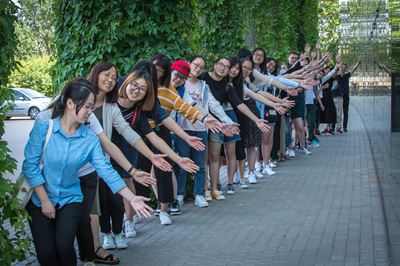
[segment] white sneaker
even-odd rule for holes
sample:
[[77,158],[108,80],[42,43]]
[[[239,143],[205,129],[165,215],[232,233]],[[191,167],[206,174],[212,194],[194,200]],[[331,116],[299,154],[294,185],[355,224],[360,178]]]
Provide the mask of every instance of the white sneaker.
[[159,218],[162,225],[168,225],[172,224],[172,221],[169,214],[167,212],[161,211],[160,210]]
[[205,192],[205,200],[208,202],[212,201],[212,199],[210,191],[209,190]]
[[245,180],[241,180],[240,183],[240,188],[243,189],[247,189],[248,187],[248,186]]
[[270,160],[269,167],[272,168],[276,168],[277,166],[277,165],[274,161]]
[[141,217],[137,214],[136,213],[133,217],[132,221],[134,221],[132,222],[136,224],[139,223],[141,221]]
[[250,172],[249,174],[249,178],[248,179],[250,184],[256,184],[257,182],[256,176],[255,176],[254,172]]
[[135,229],[135,223],[132,221],[126,220],[124,224],[124,229],[125,237],[130,238],[136,237],[137,233]]
[[270,175],[274,175],[277,173],[273,171],[269,166],[265,166],[263,169],[263,172],[261,172],[265,175],[272,176]]
[[262,163],[258,162],[255,164],[255,171],[257,172],[261,172],[262,170]]
[[201,208],[207,207],[209,206],[208,203],[205,198],[201,195],[196,195],[195,198],[195,205]]
[[296,156],[294,150],[290,149],[288,152],[288,156],[292,158]]
[[306,155],[311,155],[312,154],[307,148],[303,148],[303,153]]
[[128,245],[122,233],[119,234],[114,236],[115,243],[117,248],[120,249],[125,249],[129,246]]
[[105,234],[104,237],[103,242],[103,246],[102,244],[103,249],[109,250],[111,249],[115,249],[116,247],[115,241],[113,236],[110,232],[110,234]]
[[182,207],[184,203],[184,195],[177,195],[176,200],[177,200],[180,207]]
[[239,184],[240,181],[240,177],[238,172],[236,171],[233,178],[233,184]]

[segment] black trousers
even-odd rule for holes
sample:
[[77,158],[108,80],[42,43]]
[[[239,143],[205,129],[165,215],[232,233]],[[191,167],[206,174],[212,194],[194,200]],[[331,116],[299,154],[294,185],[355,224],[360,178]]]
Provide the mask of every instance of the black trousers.
[[[120,234],[122,231],[123,218],[125,210],[122,196],[118,194],[114,194],[101,177],[99,180],[99,196],[100,208],[101,214],[99,218],[100,224],[100,228],[102,233],[111,233],[111,230],[115,234]],[[112,218],[112,226],[110,220]]]
[[[172,172],[166,172],[159,169],[155,167],[155,174],[157,181],[158,202],[163,203],[169,203],[174,200],[173,189],[172,176]],[[160,130],[154,132],[162,139],[172,148],[172,141],[170,131],[165,127],[160,125]],[[150,172],[152,166],[151,161],[144,157],[143,155],[139,154],[138,159],[138,166],[142,171]],[[135,188],[136,194],[142,196],[149,197],[150,193],[150,189],[134,181]],[[154,146],[150,143],[146,141],[146,143],[155,154],[160,154],[161,152]],[[173,162],[168,158],[163,158],[167,161],[173,166],[174,166]]]
[[81,189],[83,196],[82,209],[82,213],[77,232],[76,236],[79,249],[79,256],[81,261],[94,261],[95,257],[93,237],[90,221],[90,215],[96,194],[98,181],[97,174],[95,171],[91,173],[84,176],[80,177],[80,181]]
[[43,215],[40,207],[35,206],[31,201],[26,208],[32,218],[29,224],[32,232],[33,240],[39,263],[43,266],[56,266],[60,265],[71,266],[77,265],[77,259],[74,247],[74,242],[79,222],[81,218],[82,210],[82,203],[72,203],[64,205],[62,208],[56,209],[56,214],[55,219],[50,219]]
[[349,94],[345,94],[344,96],[343,94],[343,128],[346,129],[347,129],[348,119],[349,100]]
[[273,160],[278,160],[279,158],[278,153],[279,155],[280,145],[280,139],[281,121],[281,116],[279,115],[278,114],[274,126],[273,144],[272,147],[270,157]]

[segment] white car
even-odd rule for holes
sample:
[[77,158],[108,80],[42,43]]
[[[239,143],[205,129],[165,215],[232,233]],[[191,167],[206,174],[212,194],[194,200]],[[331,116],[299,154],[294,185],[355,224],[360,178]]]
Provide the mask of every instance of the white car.
[[6,115],[7,118],[14,117],[23,117],[28,116],[32,118],[30,119],[35,119],[39,112],[47,107],[51,100],[50,98],[34,90],[26,88],[10,88],[14,93],[14,102],[12,103],[14,107],[7,112]]

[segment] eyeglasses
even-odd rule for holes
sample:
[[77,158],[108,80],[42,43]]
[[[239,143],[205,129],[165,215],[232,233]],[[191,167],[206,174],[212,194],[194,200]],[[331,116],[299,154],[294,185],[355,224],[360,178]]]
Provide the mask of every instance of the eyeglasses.
[[193,64],[195,68],[200,69],[198,70],[202,70],[205,68],[202,66],[200,66],[200,64],[193,62],[190,63]]
[[174,70],[172,73],[173,79],[176,80],[186,81],[187,77],[187,76],[184,75],[179,73],[178,71]]
[[248,71],[252,71],[252,68],[246,66],[242,66],[242,69],[244,69]]
[[131,93],[135,92],[139,92],[141,94],[145,94],[147,91],[147,87],[143,86],[144,87],[139,87],[139,85],[134,81],[133,81],[129,83],[129,87],[128,91]]
[[218,62],[217,65],[222,68],[226,70],[229,70],[230,66],[231,65],[226,65],[221,62]]
[[87,109],[85,110],[90,110],[92,113],[96,108],[94,104],[86,104],[82,106],[84,107],[83,108]]

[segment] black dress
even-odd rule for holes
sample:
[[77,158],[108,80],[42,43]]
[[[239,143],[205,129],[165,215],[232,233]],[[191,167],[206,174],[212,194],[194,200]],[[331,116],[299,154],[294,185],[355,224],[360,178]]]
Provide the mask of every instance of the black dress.
[[325,110],[320,112],[320,123],[334,123],[336,120],[336,114],[335,107],[332,94],[332,89],[333,79],[331,79],[326,82],[329,84],[329,88],[323,89],[323,98],[321,99],[322,103],[325,108]]

